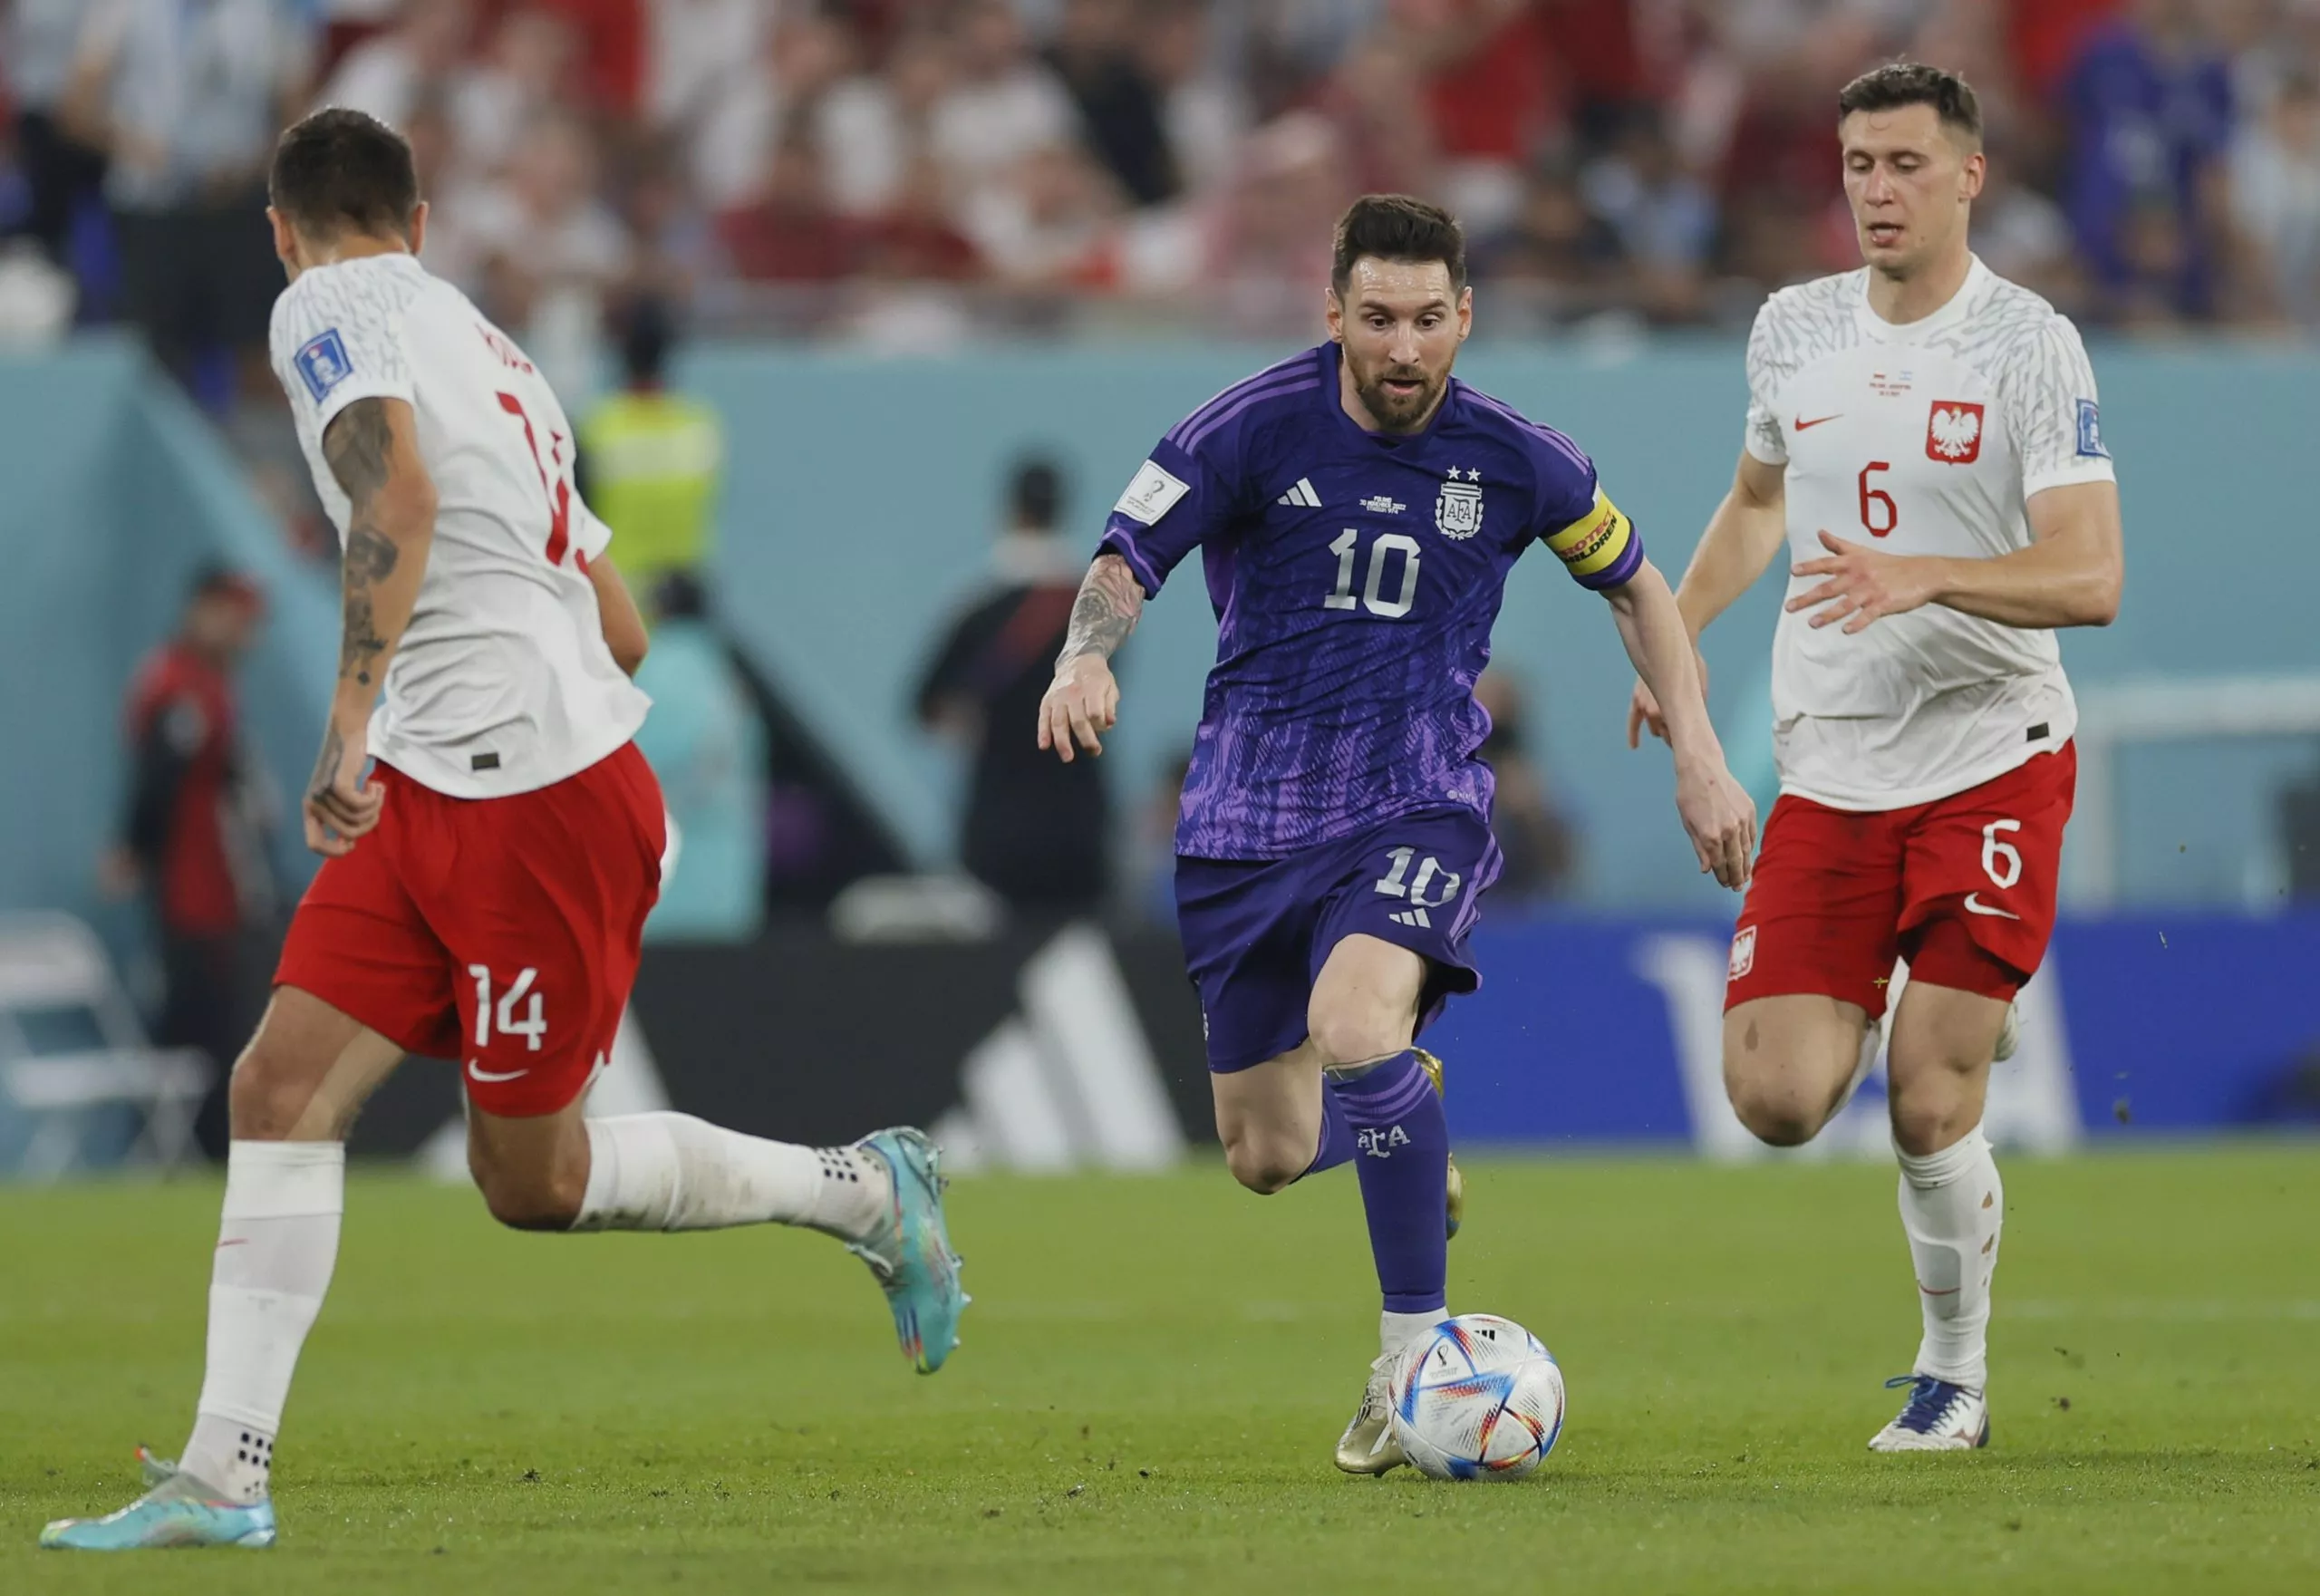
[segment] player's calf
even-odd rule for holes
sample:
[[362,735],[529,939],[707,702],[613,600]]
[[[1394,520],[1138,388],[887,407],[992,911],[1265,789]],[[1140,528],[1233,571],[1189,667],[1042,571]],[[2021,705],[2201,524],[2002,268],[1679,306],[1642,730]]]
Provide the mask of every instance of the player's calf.
[[585,1206],[590,1166],[588,1135],[576,1109],[536,1119],[507,1118],[475,1111],[469,1115],[469,1161],[470,1173],[493,1218],[509,1228],[536,1231],[566,1231],[572,1228]]
[[1333,1128],[1320,1083],[1320,1059],[1310,1040],[1281,1057],[1248,1069],[1213,1076],[1218,1136],[1224,1147],[1228,1167],[1236,1181],[1260,1195],[1278,1193],[1324,1162],[1334,1130],[1349,1152],[1349,1136],[1343,1132],[1341,1114]]

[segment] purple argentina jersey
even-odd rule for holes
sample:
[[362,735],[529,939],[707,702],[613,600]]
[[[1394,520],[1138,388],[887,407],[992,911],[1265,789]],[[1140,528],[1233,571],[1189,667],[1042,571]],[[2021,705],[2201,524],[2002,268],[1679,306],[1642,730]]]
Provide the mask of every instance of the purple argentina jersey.
[[1339,348],[1326,343],[1226,390],[1167,433],[1136,476],[1108,520],[1102,548],[1123,556],[1148,595],[1155,595],[1175,564],[1199,546],[1220,633],[1176,831],[1178,855],[1227,860],[1274,860],[1405,814],[1451,806],[1489,817],[1494,778],[1475,755],[1489,721],[1473,698],[1510,567],[1532,542],[1544,539],[1582,585],[1603,589],[1627,582],[1644,558],[1632,523],[1600,493],[1592,462],[1569,440],[1455,378],[1427,430],[1412,435],[1366,432],[1345,414],[1339,401]]

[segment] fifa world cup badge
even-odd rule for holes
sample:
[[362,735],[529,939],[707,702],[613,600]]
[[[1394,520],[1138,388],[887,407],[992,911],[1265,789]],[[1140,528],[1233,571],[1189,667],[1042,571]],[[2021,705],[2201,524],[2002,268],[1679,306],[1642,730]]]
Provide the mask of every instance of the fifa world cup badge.
[[1477,468],[1464,470],[1453,467],[1438,495],[1436,508],[1437,531],[1449,539],[1462,541],[1474,537],[1481,528],[1484,508]]

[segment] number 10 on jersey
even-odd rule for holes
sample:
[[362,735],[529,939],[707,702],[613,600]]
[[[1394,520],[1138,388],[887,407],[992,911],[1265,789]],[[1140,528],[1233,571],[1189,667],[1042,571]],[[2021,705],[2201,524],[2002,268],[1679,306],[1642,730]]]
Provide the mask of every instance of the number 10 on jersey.
[[[1355,576],[1360,534],[1358,528],[1348,528],[1328,547],[1338,561],[1335,589],[1324,601],[1326,610],[1355,610],[1358,606],[1383,618],[1402,618],[1412,610],[1419,576],[1420,549],[1416,540],[1405,533],[1384,533],[1376,537],[1368,548],[1366,578],[1359,598],[1355,595]],[[1401,557],[1397,596],[1389,599],[1383,595],[1396,555]]]

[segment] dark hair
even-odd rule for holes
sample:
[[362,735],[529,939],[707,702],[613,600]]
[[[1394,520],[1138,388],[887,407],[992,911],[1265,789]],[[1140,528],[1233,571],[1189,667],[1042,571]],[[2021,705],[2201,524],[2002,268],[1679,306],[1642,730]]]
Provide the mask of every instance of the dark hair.
[[1335,233],[1331,285],[1341,297],[1347,291],[1353,265],[1364,256],[1398,262],[1440,261],[1447,269],[1454,295],[1466,284],[1464,238],[1458,222],[1442,208],[1406,195],[1373,194],[1358,198],[1339,218]]
[[369,114],[343,107],[317,111],[287,129],[277,142],[268,182],[270,201],[298,230],[312,237],[329,237],[349,229],[373,236],[407,236],[420,198],[412,154],[406,139]]
[[1012,475],[1010,496],[1013,517],[1021,526],[1047,530],[1053,529],[1058,522],[1062,494],[1062,473],[1053,462],[1040,458],[1029,458],[1019,463]]
[[221,562],[210,561],[198,566],[188,585],[187,599],[188,604],[214,599],[231,600],[255,610],[264,608],[263,591],[254,580],[238,569]]
[[653,608],[660,619],[706,619],[708,612],[706,594],[701,582],[691,574],[678,570],[662,577],[652,591]]
[[677,338],[676,318],[672,307],[659,295],[647,294],[631,302],[620,323],[620,350],[624,372],[632,386],[657,384],[664,376],[670,353]]
[[1932,106],[1942,124],[1962,132],[1978,144],[1984,131],[1977,94],[1958,74],[1921,63],[1892,62],[1856,77],[1841,91],[1839,101],[1840,122],[1853,113],[1885,111],[1919,104]]

